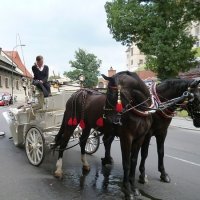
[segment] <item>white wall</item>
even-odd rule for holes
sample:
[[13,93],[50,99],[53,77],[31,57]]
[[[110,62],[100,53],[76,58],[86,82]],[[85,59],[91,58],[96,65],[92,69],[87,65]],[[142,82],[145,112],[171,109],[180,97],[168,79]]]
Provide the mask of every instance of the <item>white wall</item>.
[[[1,84],[0,88],[0,92],[7,92],[11,94],[12,92],[11,74],[12,73],[9,73],[5,71],[3,71],[0,69],[1,82],[0,84]],[[13,78],[14,78],[13,83],[14,88],[13,89],[13,95],[16,96],[17,96],[17,100],[20,101],[24,101],[25,99],[25,95],[24,90],[21,83],[21,77],[19,76],[14,75]],[[8,87],[6,87],[5,80],[7,77],[8,79]],[[18,80],[18,84],[19,88],[17,90],[16,84],[16,80]]]

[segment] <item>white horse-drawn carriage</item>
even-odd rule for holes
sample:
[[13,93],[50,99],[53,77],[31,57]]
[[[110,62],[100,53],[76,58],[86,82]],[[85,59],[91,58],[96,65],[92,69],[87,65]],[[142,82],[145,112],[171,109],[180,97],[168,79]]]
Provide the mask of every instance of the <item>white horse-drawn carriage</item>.
[[[52,93],[52,97],[44,98],[42,93],[33,86],[31,91],[32,95],[32,103],[27,103],[17,108],[10,108],[8,112],[4,113],[4,116],[8,124],[10,130],[11,136],[15,145],[19,147],[25,147],[26,154],[28,159],[31,164],[35,166],[39,166],[42,162],[45,155],[45,151],[46,147],[49,148],[54,144],[54,140],[55,136],[58,132],[62,121],[66,103],[75,90],[61,90],[58,92]],[[88,154],[92,154],[96,152],[98,148],[100,143],[100,139],[96,130],[92,130],[89,139],[87,140],[86,151]],[[78,126],[75,130],[73,135],[71,141],[77,141],[78,145],[78,140],[82,132],[81,128]]]

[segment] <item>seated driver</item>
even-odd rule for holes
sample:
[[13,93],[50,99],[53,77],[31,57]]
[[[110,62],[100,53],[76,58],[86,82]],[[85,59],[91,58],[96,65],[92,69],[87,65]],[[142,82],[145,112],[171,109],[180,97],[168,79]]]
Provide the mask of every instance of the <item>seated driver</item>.
[[37,87],[43,91],[44,97],[46,97],[51,96],[50,85],[48,82],[49,70],[48,66],[43,64],[43,57],[41,56],[37,56],[36,59],[36,63],[32,66],[32,70],[34,75],[33,81],[33,85],[37,86]]

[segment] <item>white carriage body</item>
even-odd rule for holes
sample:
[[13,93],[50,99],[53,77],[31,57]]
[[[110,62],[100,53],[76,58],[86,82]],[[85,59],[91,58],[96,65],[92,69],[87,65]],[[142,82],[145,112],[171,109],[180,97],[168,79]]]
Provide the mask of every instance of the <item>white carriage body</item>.
[[[13,142],[16,146],[21,147],[25,147],[26,154],[28,159],[31,164],[35,166],[39,166],[42,162],[44,158],[45,154],[45,146],[52,147],[55,145],[55,136],[58,132],[63,119],[66,103],[71,96],[76,90],[65,90],[55,93],[51,97],[45,98],[41,92],[34,90],[34,103],[21,106],[21,108],[10,108],[9,112],[3,113],[6,120],[8,124]],[[100,139],[97,131],[92,129],[89,138],[87,138],[87,143],[85,149],[87,154],[92,154],[96,152],[99,147],[100,143]],[[78,126],[77,126],[72,136],[70,141],[72,142],[76,140],[80,137],[82,133],[82,129]],[[80,144],[78,142],[76,145]]]
[[30,127],[36,127],[43,132],[44,136],[49,135],[55,135],[57,132],[62,122],[65,106],[67,101],[70,97],[76,90],[65,90],[58,92],[47,98],[43,98],[43,93],[42,95],[39,91],[35,96],[36,103],[24,105],[21,109],[15,108],[10,108],[9,112],[4,113],[4,118],[5,117],[9,127],[12,138],[13,136],[13,141],[16,146],[22,146],[24,143],[24,138],[26,133]]

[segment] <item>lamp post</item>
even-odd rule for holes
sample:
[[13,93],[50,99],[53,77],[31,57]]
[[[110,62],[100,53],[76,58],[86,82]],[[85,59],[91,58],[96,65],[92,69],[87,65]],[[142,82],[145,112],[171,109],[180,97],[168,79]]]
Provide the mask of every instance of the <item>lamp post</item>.
[[85,77],[82,73],[80,76],[79,74],[79,79],[81,84],[81,88],[83,88],[83,83],[85,79]]
[[13,62],[13,53],[16,48],[20,46],[23,47],[27,45],[21,44],[19,45],[17,45],[13,47],[11,58],[12,64],[12,70],[11,81],[12,89],[11,93],[12,97],[12,103],[14,103],[13,92],[13,67],[14,69]]

